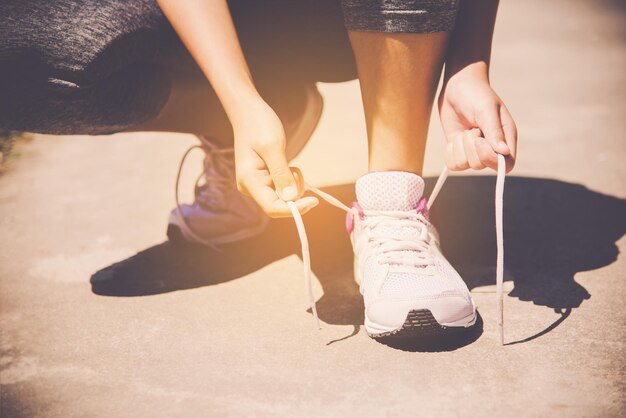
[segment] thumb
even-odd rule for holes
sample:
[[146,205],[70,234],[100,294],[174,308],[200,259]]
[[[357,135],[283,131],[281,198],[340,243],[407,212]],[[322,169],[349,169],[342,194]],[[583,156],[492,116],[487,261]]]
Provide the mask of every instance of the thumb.
[[484,137],[491,146],[494,152],[505,155],[510,154],[510,149],[505,140],[505,136],[500,118],[499,105],[495,105],[484,109],[478,114],[477,121],[480,129],[484,135]]
[[301,194],[301,192],[298,181],[294,177],[292,170],[289,166],[284,150],[274,149],[265,156],[262,156],[266,164],[275,188],[280,198],[285,201],[292,201],[297,199]]

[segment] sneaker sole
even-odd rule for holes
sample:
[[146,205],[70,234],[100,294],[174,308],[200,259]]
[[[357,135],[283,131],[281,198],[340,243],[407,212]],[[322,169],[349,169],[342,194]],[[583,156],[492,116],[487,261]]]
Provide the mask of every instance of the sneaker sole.
[[424,309],[410,310],[403,325],[399,328],[392,331],[377,333],[373,333],[366,330],[369,336],[376,339],[386,338],[409,339],[414,339],[424,337],[440,336],[465,332],[473,327],[476,322],[476,315],[475,311],[467,325],[457,326],[448,326],[439,324],[429,309]]

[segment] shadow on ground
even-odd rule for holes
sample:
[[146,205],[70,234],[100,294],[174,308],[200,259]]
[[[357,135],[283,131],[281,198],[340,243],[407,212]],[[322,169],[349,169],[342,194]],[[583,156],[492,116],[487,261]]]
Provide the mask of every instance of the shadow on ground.
[[[618,253],[616,241],[626,233],[626,200],[594,192],[580,185],[538,178],[508,177],[505,188],[504,225],[506,253],[504,279],[514,281],[514,288],[509,296],[553,309],[563,315],[548,328],[515,343],[526,342],[547,333],[564,321],[571,312],[590,296],[587,290],[573,279],[576,273],[601,268],[616,260]],[[147,249],[129,258],[98,271],[91,278],[93,292],[100,295],[117,296],[141,296],[211,285],[231,280],[253,272],[274,261],[300,251],[296,229],[291,219],[274,220],[262,235],[249,240],[225,246],[221,252],[194,245],[178,245],[166,242]],[[470,289],[495,283],[494,177],[450,177],[434,206],[433,218],[440,231],[444,252],[466,281]],[[349,241],[344,231],[344,213],[325,203],[304,217],[311,246],[312,267],[325,292],[317,304],[320,319],[329,324],[355,326],[355,335],[363,321],[363,303],[352,277],[352,254]],[[480,335],[481,327],[459,340],[434,347],[423,347],[418,343],[411,347],[390,343],[398,348],[416,351],[437,351],[453,349],[473,341]],[[330,187],[325,190],[346,203],[354,200],[354,184]],[[432,188],[433,178],[426,181]]]

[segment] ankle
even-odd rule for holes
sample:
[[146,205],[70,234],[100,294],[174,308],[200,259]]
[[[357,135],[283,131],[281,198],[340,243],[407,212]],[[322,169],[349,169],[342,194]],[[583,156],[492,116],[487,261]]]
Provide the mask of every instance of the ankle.
[[391,129],[384,129],[380,128],[373,130],[369,133],[369,171],[403,171],[413,173],[421,176],[423,169],[426,141],[426,129],[421,132],[398,132]]
[[412,173],[421,176],[423,169],[423,165],[422,161],[412,161],[409,159],[383,159],[379,158],[375,159],[370,158],[368,166],[368,172],[402,171]]

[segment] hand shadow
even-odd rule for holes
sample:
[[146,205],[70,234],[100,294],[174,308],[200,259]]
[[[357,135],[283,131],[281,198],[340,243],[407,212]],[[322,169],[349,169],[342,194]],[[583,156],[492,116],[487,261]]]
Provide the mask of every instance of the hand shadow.
[[[562,317],[546,329],[515,343],[525,342],[545,334],[563,322],[571,312],[590,296],[586,289],[574,280],[575,273],[604,267],[616,260],[618,252],[615,242],[626,232],[626,200],[594,192],[580,185],[538,178],[508,177],[506,181],[504,206],[505,264],[505,280],[514,280],[514,290],[508,295],[562,312]],[[272,262],[301,251],[292,219],[273,220],[264,233],[254,238],[221,247],[221,252],[197,245],[176,245],[166,242],[147,249],[129,258],[98,271],[91,278],[93,292],[100,295],[117,296],[141,296],[222,283],[253,272]],[[495,279],[494,177],[471,176],[467,177],[454,176],[448,179],[433,209],[433,219],[439,230],[444,252],[450,261],[464,278],[470,289],[493,284]],[[329,324],[354,326],[354,331],[344,339],[356,334],[364,320],[362,299],[352,275],[352,252],[348,238],[344,231],[344,213],[325,203],[304,217],[309,237],[313,271],[323,287],[324,294],[317,303],[320,319]],[[481,328],[479,320],[477,328],[458,339],[437,344],[415,342],[411,344],[390,342],[389,346],[412,351],[433,351],[452,350],[472,342],[480,336]],[[354,200],[354,184],[329,187],[324,190],[346,203]],[[426,182],[432,188],[433,178]]]

